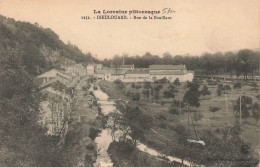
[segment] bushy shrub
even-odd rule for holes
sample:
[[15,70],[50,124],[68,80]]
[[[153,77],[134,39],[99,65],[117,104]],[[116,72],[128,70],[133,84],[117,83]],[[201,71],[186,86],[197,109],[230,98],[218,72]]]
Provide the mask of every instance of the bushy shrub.
[[171,106],[169,109],[169,113],[177,115],[181,114],[180,113],[178,109],[178,108]]
[[159,126],[164,129],[165,129],[169,126],[168,125],[166,121],[162,121]]
[[111,143],[108,148],[108,153],[112,154],[112,155],[117,157],[119,159],[127,159],[135,149],[131,142],[129,141],[121,141],[117,142],[115,141]]
[[87,154],[85,156],[85,161],[90,164],[94,162],[93,161],[91,155]]
[[204,116],[202,113],[194,112],[193,115],[192,119],[195,121],[197,121],[201,120]]
[[235,83],[233,86],[234,89],[241,89],[242,85],[242,84],[238,82],[239,83]]
[[93,140],[97,137],[99,132],[100,132],[100,130],[92,127],[89,129],[89,137]]
[[89,143],[86,147],[87,150],[94,150],[95,148],[95,146],[93,144]]
[[167,119],[164,115],[160,114],[159,114],[157,118],[158,119],[163,120],[167,120]]

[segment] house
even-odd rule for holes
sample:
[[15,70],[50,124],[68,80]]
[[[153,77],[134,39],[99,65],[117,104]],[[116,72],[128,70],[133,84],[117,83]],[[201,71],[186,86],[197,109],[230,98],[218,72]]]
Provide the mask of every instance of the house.
[[118,79],[122,80],[124,79],[125,71],[126,70],[112,69],[108,69],[104,70],[105,77],[104,78],[104,79],[110,81],[114,81]]
[[89,76],[93,76],[93,75],[98,73],[102,73],[103,72],[99,72],[103,70],[103,65],[101,64],[88,64],[87,67],[87,75]]
[[129,70],[125,72],[124,81],[125,82],[138,82],[149,81],[150,79],[149,70]]
[[96,64],[94,69],[96,70],[94,71],[98,71],[103,69],[103,64]]
[[75,76],[86,76],[86,68],[80,64],[74,64],[70,66],[66,69],[66,72],[71,74]]
[[172,82],[176,79],[179,78],[180,82],[192,81],[194,76],[194,73],[191,71],[187,71],[186,66],[184,65],[150,65],[149,68],[149,72],[150,76],[153,80],[156,79],[160,79],[165,78]]
[[52,69],[52,70],[46,72],[38,76],[37,75],[36,82],[40,84],[40,88],[46,87],[48,85],[54,82],[59,81],[66,85],[70,82],[71,78],[72,77],[68,75],[61,71],[56,69]]
[[186,66],[184,65],[150,65],[149,68],[134,68],[134,65],[111,65],[110,68],[103,68],[95,71],[95,66],[93,66],[94,68],[92,68],[91,73],[94,77],[110,81],[116,81],[114,80],[119,79],[125,82],[144,82],[149,81],[151,82],[157,79],[167,78],[172,83],[175,79],[179,78],[180,82],[192,81],[195,74],[191,71],[187,71]]
[[87,65],[87,76],[93,76],[95,72],[95,64],[91,64]]

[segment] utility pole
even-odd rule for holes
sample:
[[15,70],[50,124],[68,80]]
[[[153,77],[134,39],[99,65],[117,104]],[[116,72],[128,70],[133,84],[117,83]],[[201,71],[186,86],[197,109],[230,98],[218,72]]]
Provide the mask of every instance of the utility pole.
[[189,107],[187,107],[188,109],[188,132],[190,132],[189,125],[190,127],[190,123],[189,118],[190,116],[189,115],[190,111],[189,113]]
[[241,123],[241,95],[240,97],[240,125]]
[[123,65],[125,65],[124,52],[123,53]]
[[180,102],[180,117],[181,115],[181,109],[182,111],[181,106],[181,99]]
[[228,113],[228,107],[227,98],[227,94],[225,94],[226,107],[226,113]]

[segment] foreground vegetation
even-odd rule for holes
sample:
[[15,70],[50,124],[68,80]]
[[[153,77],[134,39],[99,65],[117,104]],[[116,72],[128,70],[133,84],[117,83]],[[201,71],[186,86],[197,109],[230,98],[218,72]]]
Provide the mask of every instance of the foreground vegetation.
[[[39,124],[42,118],[39,109],[40,103],[44,98],[38,89],[38,86],[35,81],[35,77],[53,67],[60,68],[65,59],[72,61],[81,61],[86,62],[94,59],[82,53],[74,47],[64,44],[53,31],[49,29],[45,29],[38,25],[33,25],[29,23],[21,22],[17,22],[10,18],[0,17],[0,106],[0,167],[26,167],[30,166],[39,167],[44,167],[73,166],[74,160],[72,155],[77,155],[74,147],[79,145],[80,138],[84,135],[88,136],[88,128],[92,126],[85,127],[85,134],[82,134],[82,123],[70,125],[70,130],[65,141],[65,145],[60,146],[60,136],[52,136],[46,135],[47,129]],[[44,44],[50,53],[42,53]],[[84,151],[88,151],[85,145],[82,144]],[[61,54],[58,56],[54,54],[57,50]],[[48,59],[48,56],[53,58],[54,60]],[[88,152],[94,153],[93,149]],[[58,88],[62,88],[59,84]]]
[[[258,110],[253,109],[258,107],[258,92],[254,86],[243,83],[239,86],[235,83],[222,83],[220,81],[213,85],[211,81],[187,83],[178,84],[178,82],[170,83],[165,80],[161,80],[153,83],[124,83],[117,81],[109,88],[106,81],[100,82],[101,88],[105,87],[104,91],[111,89],[117,88],[121,90],[121,94],[128,95],[128,101],[122,101],[118,103],[118,107],[122,113],[127,112],[132,112],[138,115],[136,112],[140,112],[143,116],[142,123],[149,122],[143,126],[146,128],[142,130],[143,125],[132,121],[133,126],[130,125],[131,129],[135,125],[140,129],[138,139],[153,148],[167,155],[171,155],[200,164],[207,164],[211,166],[217,165],[234,166],[255,166],[258,161],[258,156],[259,140],[257,131],[259,117]],[[239,121],[239,112],[237,112],[237,103],[239,107],[240,95],[242,106],[241,124]],[[204,146],[200,144],[187,142],[187,139],[198,140],[204,141],[206,145]],[[139,109],[130,109],[135,106]]]
[[115,142],[111,143],[108,150],[109,154],[111,154],[111,158],[115,167],[122,167],[120,166],[129,167],[162,167],[160,166],[167,167],[183,167],[186,166],[176,162],[171,162],[168,160],[164,160],[160,158],[155,157],[143,152],[136,149],[129,141],[124,141],[126,142],[120,141],[119,142],[113,141]]

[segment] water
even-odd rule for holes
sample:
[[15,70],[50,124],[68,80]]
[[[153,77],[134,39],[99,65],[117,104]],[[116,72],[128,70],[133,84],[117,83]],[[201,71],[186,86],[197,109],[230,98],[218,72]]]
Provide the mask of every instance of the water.
[[[141,143],[140,142],[137,146],[138,149],[149,154],[153,156],[156,156],[161,155],[167,157],[171,162],[175,161],[176,162],[182,163],[181,159],[171,156],[167,156],[159,153],[155,150],[150,148],[145,145]],[[192,166],[193,165],[189,162],[185,160],[184,159],[183,164],[188,166]]]
[[113,164],[107,152],[107,150],[111,142],[112,142],[112,138],[108,130],[106,129],[103,129],[98,137],[96,137],[95,141],[97,144],[98,154],[96,162],[94,165],[96,167],[113,167]]
[[[105,130],[102,130],[98,137],[96,137],[95,141],[97,144],[98,154],[96,162],[94,165],[96,167],[113,167],[113,164],[107,152],[109,146],[112,141],[112,138],[108,129],[103,129]],[[109,113],[118,112],[115,106],[114,105],[114,101],[108,101],[109,96],[98,88],[98,90],[94,90],[93,92],[98,102],[101,106],[102,113],[107,116]],[[141,151],[145,152],[153,156],[163,155],[156,151],[157,150],[152,149],[141,143],[137,144],[137,148]],[[171,156],[165,156],[171,161],[175,161],[181,163],[182,163],[181,159]],[[185,160],[184,159],[183,164],[188,166],[192,166],[190,162],[189,162]]]
[[[96,162],[94,165],[96,167],[113,167],[113,164],[107,152],[109,146],[112,141],[112,138],[110,134],[108,129],[103,129],[105,130],[102,130],[98,137],[96,137],[95,141],[97,144],[98,154]],[[100,89],[92,91],[97,99],[99,105],[100,103],[101,107],[101,110],[104,115],[108,115],[109,113],[116,112],[116,109],[113,101],[107,101],[109,97],[107,97],[109,96],[100,90]]]

